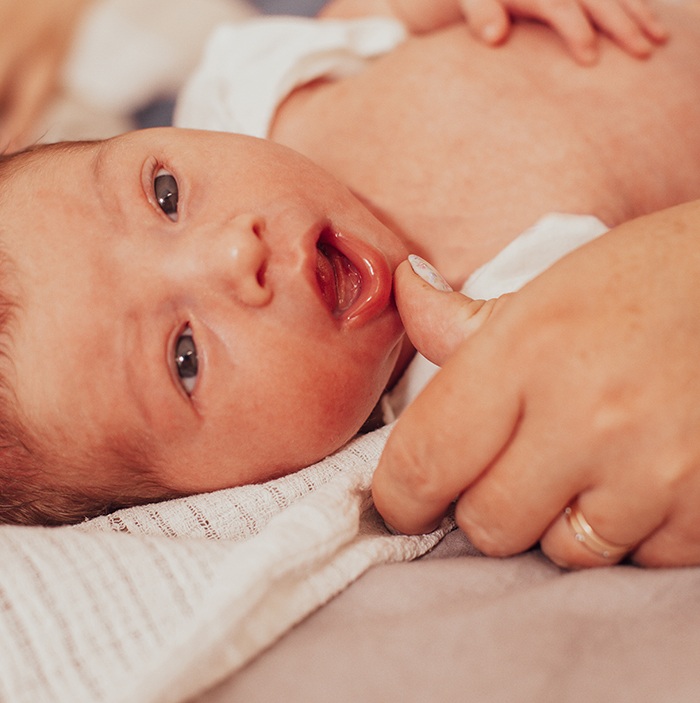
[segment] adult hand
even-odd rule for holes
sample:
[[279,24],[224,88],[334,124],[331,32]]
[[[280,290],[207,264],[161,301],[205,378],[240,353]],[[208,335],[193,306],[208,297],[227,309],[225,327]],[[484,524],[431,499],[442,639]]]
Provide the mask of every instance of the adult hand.
[[638,58],[647,58],[656,46],[667,39],[666,29],[652,10],[647,0],[560,0],[553,2],[538,0],[460,0],[463,14],[472,32],[486,43],[495,45],[504,41],[509,35],[514,17],[537,19],[547,25],[559,35],[574,58],[581,64],[590,64],[596,61],[598,54],[598,32],[607,36],[625,51]]
[[492,46],[502,43],[508,38],[515,18],[527,18],[537,20],[548,26],[559,35],[575,60],[582,64],[593,64],[598,58],[598,34],[602,33],[631,55],[640,58],[647,58],[657,46],[668,38],[667,30],[651,8],[649,0],[559,0],[552,2],[545,0],[422,0],[332,0],[318,15],[322,17],[358,17],[370,15],[384,15],[396,17],[413,33],[429,32],[458,21],[465,21],[474,36]]
[[82,10],[89,0],[0,0],[0,26],[2,30],[2,41],[0,45],[0,150],[14,150],[22,146],[34,122],[44,108],[56,86],[63,61]]
[[[604,542],[628,546],[633,559],[644,566],[700,564],[700,363],[700,204],[699,200],[624,224],[564,258],[513,296],[467,339],[453,338],[451,349],[438,347],[436,357],[447,357],[442,369],[398,421],[379,464],[372,487],[376,506],[387,522],[402,532],[418,533],[432,530],[457,496],[455,519],[477,548],[492,556],[517,554],[540,541],[543,551],[561,566],[603,566],[623,558],[614,552],[606,557],[596,540],[588,539],[580,523],[565,516],[564,508],[575,503],[592,529]],[[407,329],[419,350],[432,354],[429,326],[420,316],[418,304],[407,308],[406,280],[397,279],[397,298]]]

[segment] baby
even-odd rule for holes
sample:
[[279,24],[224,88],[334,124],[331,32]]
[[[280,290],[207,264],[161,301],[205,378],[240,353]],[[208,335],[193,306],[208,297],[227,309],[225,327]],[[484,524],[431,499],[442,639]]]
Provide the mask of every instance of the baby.
[[[516,223],[558,208],[601,215],[613,223],[646,207],[660,207],[700,191],[700,175],[689,176],[700,152],[700,137],[689,135],[682,149],[653,150],[654,182],[646,183],[647,149],[633,150],[625,140],[640,134],[656,147],[658,136],[696,113],[673,117],[680,99],[675,90],[662,90],[669,74],[688,89],[682,99],[700,104],[699,60],[685,67],[688,57],[700,56],[700,29],[679,12],[668,16],[675,39],[647,68],[606,46],[599,69],[583,69],[557,54],[538,26],[523,28],[524,40],[492,56],[498,70],[483,77],[488,90],[542,40],[544,61],[564,76],[564,60],[579,87],[595,87],[603,104],[643,78],[658,95],[658,111],[639,126],[617,123],[617,112],[601,135],[568,131],[551,139],[573,154],[585,143],[591,152],[572,165],[566,182],[554,177],[531,130],[565,125],[572,110],[540,112],[543,102],[499,94],[500,108],[507,122],[513,104],[524,105],[521,151],[536,150],[534,160],[509,153],[511,168],[476,160],[483,172],[471,188],[477,193],[502,186],[501,209],[506,225],[479,227],[479,208],[464,201],[465,181],[444,181],[475,156],[468,145],[448,141],[437,154],[402,171],[413,151],[400,158],[396,151],[425,129],[426,119],[451,107],[462,80],[474,81],[474,70],[451,66],[456,81],[421,96],[396,145],[378,123],[348,123],[359,139],[346,143],[345,126],[320,149],[334,110],[347,108],[354,88],[360,101],[413,64],[420,79],[426,66],[458,50],[475,51],[458,27],[408,42],[360,75],[290,97],[274,124],[280,141],[292,142],[315,161],[275,143],[238,135],[167,129],[127,134],[105,142],[62,144],[32,149],[0,161],[4,341],[1,439],[2,515],[6,522],[66,523],[122,506],[267,479],[299,468],[328,455],[354,435],[404,362],[402,325],[392,299],[392,274],[411,248],[443,262],[453,285],[518,232]],[[610,144],[622,141],[619,169],[586,170]],[[519,196],[510,183],[526,168],[536,186],[553,181],[532,207],[532,188],[524,182]],[[387,160],[397,156],[398,171],[385,181],[371,176],[368,163],[382,176]],[[628,187],[608,193],[612,175],[631,173]],[[494,153],[494,130],[485,129],[480,151]],[[466,224],[452,216],[457,210],[473,219]],[[375,109],[393,108],[392,95]],[[473,133],[473,116],[463,134]]]

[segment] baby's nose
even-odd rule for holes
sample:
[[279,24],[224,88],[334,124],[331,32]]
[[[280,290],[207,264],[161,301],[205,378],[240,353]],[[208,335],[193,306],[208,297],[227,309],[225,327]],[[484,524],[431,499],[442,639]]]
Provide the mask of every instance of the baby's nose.
[[265,223],[263,219],[252,214],[242,214],[196,238],[193,248],[188,247],[192,257],[190,262],[193,266],[192,272],[200,284],[208,288],[218,288],[227,295],[231,295],[243,303],[252,306],[264,306],[272,299],[272,291],[266,279],[266,271],[270,251],[262,236],[264,232]]
[[265,224],[263,219],[251,214],[244,214],[236,217],[222,235],[221,261],[222,275],[229,278],[230,283],[239,299],[248,305],[259,306],[267,304],[272,296],[272,292],[266,283],[265,276],[270,249],[261,237]]

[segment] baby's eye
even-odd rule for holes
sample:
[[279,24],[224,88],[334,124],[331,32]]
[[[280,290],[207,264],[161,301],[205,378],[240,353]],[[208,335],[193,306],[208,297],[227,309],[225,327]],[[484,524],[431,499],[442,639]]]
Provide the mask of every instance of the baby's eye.
[[158,203],[163,212],[173,221],[177,221],[178,217],[178,202],[179,192],[177,182],[173,174],[162,168],[158,170],[154,179],[154,193]]
[[182,386],[186,393],[190,396],[193,392],[196,384],[198,369],[198,362],[196,346],[192,334],[190,327],[188,326],[183,331],[176,341],[174,353],[176,369]]

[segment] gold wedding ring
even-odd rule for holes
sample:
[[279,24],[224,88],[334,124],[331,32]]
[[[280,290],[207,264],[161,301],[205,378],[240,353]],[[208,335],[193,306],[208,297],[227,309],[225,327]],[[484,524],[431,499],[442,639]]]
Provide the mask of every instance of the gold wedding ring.
[[599,535],[585,518],[579,506],[577,500],[565,508],[564,513],[565,518],[573,533],[576,540],[596,555],[609,560],[618,559],[626,555],[635,546],[634,543],[623,545],[610,542]]

